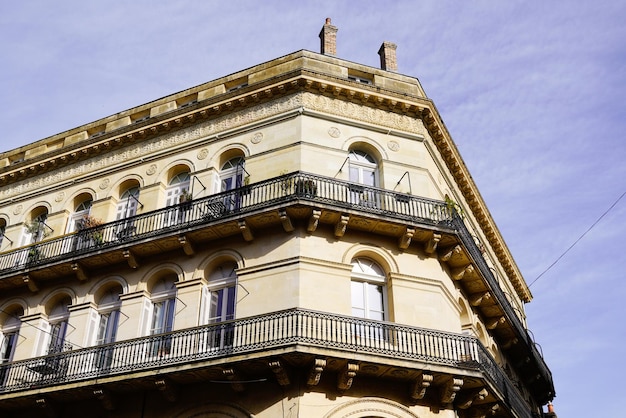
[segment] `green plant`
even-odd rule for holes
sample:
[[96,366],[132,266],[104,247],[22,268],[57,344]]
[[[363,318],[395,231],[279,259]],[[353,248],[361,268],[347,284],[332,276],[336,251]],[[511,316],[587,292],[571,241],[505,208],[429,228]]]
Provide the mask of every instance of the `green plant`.
[[450,214],[452,214],[456,213],[462,218],[464,218],[464,213],[463,208],[454,201],[451,199],[446,195],[445,198],[445,202],[448,210]]
[[191,193],[185,189],[183,189],[180,194],[179,197],[179,202],[181,203],[188,202],[192,201],[193,197]]
[[37,237],[40,239],[45,238],[50,235],[51,231],[48,228],[44,223],[44,222],[39,219],[33,219],[33,220],[25,224],[25,228],[28,233],[35,237]]
[[299,195],[307,195],[309,196],[316,195],[317,187],[314,181],[310,179],[296,180],[296,193]]

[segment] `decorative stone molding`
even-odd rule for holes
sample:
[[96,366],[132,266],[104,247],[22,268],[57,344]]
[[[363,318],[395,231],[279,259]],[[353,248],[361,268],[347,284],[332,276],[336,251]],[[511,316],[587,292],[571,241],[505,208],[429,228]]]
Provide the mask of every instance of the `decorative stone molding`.
[[341,132],[339,128],[332,126],[334,127],[330,127],[328,131],[328,135],[333,138],[339,138],[341,134]]
[[254,144],[258,144],[263,140],[264,136],[262,132],[258,132],[254,134],[253,134],[250,140],[250,142]]
[[307,385],[314,386],[318,384],[321,378],[322,373],[328,362],[324,359],[315,359],[314,365],[311,369],[307,382]]

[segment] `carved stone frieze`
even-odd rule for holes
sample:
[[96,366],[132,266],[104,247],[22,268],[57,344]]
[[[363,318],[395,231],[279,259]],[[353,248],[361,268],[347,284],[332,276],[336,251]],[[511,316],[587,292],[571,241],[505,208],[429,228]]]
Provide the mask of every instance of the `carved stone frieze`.
[[[153,139],[148,139],[121,149],[113,153],[108,153],[56,170],[45,173],[15,184],[0,191],[0,199],[26,194],[34,189],[42,189],[49,185],[58,184],[80,176],[108,170],[112,167],[164,150],[172,149],[180,145],[196,141],[229,130],[292,110],[305,108],[329,114],[347,117],[367,123],[372,123],[395,130],[399,129],[416,134],[425,134],[426,130],[420,119],[347,102],[341,99],[323,96],[307,92],[301,92],[287,96],[278,98],[271,102],[229,113],[211,120],[174,131],[162,130],[149,131],[150,133],[166,132]],[[142,135],[142,131],[127,134],[126,137]],[[260,131],[253,137],[253,141],[262,138]],[[111,139],[113,141],[123,141],[123,137]],[[201,150],[197,158],[205,158]],[[148,131],[143,131],[144,136]]]

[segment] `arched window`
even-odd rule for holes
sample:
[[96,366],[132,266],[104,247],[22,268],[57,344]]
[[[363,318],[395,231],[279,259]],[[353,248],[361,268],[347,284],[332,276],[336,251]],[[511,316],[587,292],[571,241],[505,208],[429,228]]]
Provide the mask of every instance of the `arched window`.
[[92,200],[90,197],[83,200],[77,205],[73,214],[72,214],[68,223],[68,227],[67,232],[71,233],[84,226],[85,219],[89,216],[92,204]]
[[180,202],[181,195],[182,196],[190,195],[190,173],[186,171],[177,174],[170,179],[166,192],[166,205],[171,206],[176,204]]
[[21,320],[20,318],[23,314],[23,310],[19,308],[11,309],[6,311],[4,320],[0,326],[0,364],[8,362],[12,360],[18,337],[21,324]]
[[95,345],[107,344],[115,341],[119,319],[120,309],[120,294],[123,292],[121,286],[117,285],[108,289],[101,297],[98,303],[98,325],[95,340]]
[[133,216],[136,214],[139,201],[139,186],[132,186],[127,188],[121,193],[119,201],[117,205],[116,216],[116,220],[123,219]]
[[172,207],[172,210],[167,213],[166,226],[174,225],[179,222],[184,222],[188,207],[186,208],[177,204],[192,200],[191,199],[190,186],[190,175],[188,171],[183,171],[173,176],[170,181],[166,193],[166,206]]
[[69,318],[69,307],[71,303],[71,300],[69,296],[65,296],[53,305],[48,314],[48,323],[49,327],[47,344],[43,346],[48,348],[46,354],[57,353],[71,349],[70,345],[65,342]]
[[210,300],[208,316],[208,323],[220,322],[234,319],[235,313],[235,288],[237,276],[236,271],[237,266],[234,260],[223,264],[214,269],[208,279],[209,283]]
[[7,370],[1,366],[3,364],[12,361],[15,349],[17,345],[21,323],[21,319],[20,318],[24,313],[21,307],[18,308],[8,309],[6,311],[1,313],[5,315],[1,324],[0,325],[0,386],[4,384]]
[[352,315],[356,317],[375,320],[386,320],[386,299],[385,274],[382,268],[372,260],[368,258],[359,257],[352,261],[351,289],[352,301]]
[[[208,277],[208,286],[203,289],[203,299],[200,322],[204,324],[219,323],[235,319],[237,273],[236,272],[237,264],[233,261],[228,261],[221,264],[212,270]],[[205,342],[207,349],[214,349],[232,345],[233,337],[233,329],[231,325],[225,325],[214,328],[214,330]]]
[[[170,274],[159,279],[154,285],[151,292],[151,305],[150,326],[149,331],[150,335],[156,335],[166,333],[173,331],[175,315],[176,293],[176,283],[177,278],[174,274]],[[154,356],[163,356],[170,353],[171,347],[171,339],[168,337],[162,337],[152,342],[151,353]]]
[[[245,161],[243,157],[236,157],[230,159],[222,165],[219,178],[220,180],[220,191],[222,192],[239,188],[245,185],[246,181]],[[242,196],[243,195],[237,193],[225,197],[224,201],[225,209],[231,211],[240,209]]]
[[[100,295],[97,301],[97,311],[93,312],[93,322],[95,323],[94,344],[98,346],[115,342],[119,321],[121,301],[120,303],[120,296],[122,289],[120,285],[114,285],[109,287]],[[108,346],[98,350],[97,354],[94,358],[94,366],[101,371],[110,368],[112,361],[114,352],[112,347]]]
[[226,191],[241,187],[244,185],[245,173],[245,161],[243,157],[235,157],[223,164],[220,170],[221,191]]
[[351,203],[372,207],[378,207],[378,196],[374,191],[362,186],[369,186],[374,187],[378,185],[378,170],[376,160],[366,152],[358,150],[351,150],[349,154],[349,179],[352,184],[350,192],[350,199]]
[[378,182],[377,164],[375,159],[366,152],[358,150],[351,150],[349,154],[350,180],[352,182],[370,186],[377,186]]
[[0,252],[2,249],[2,242],[3,244],[6,228],[6,222],[5,220],[0,218]]
[[48,212],[47,208],[43,207],[39,207],[31,212],[31,221],[26,223],[24,237],[23,245],[39,242],[49,235],[53,231],[46,223]]
[[[136,184],[132,186],[128,187],[121,193],[116,212],[116,220],[126,219],[135,215],[139,204],[139,188]],[[116,234],[119,240],[124,240],[134,235],[136,227],[131,219],[117,225]]]

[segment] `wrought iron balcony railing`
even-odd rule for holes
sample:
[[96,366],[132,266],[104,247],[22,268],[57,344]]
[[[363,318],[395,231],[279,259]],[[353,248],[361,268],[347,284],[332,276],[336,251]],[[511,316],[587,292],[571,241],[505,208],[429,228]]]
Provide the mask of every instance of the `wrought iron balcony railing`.
[[119,376],[138,371],[144,371],[188,364],[192,367],[200,361],[297,345],[314,346],[336,351],[372,353],[380,356],[413,360],[422,364],[442,365],[480,372],[499,392],[499,396],[515,410],[518,416],[531,418],[530,408],[509,379],[478,339],[464,335],[300,309],[292,309],[243,319],[230,321],[156,335],[54,354],[0,365],[0,394],[36,389],[97,378]]
[[0,278],[61,261],[95,252],[116,249],[136,242],[204,227],[212,222],[245,216],[259,210],[300,200],[305,200],[337,209],[358,211],[372,215],[377,215],[427,227],[457,235],[505,313],[506,318],[537,364],[539,372],[549,387],[553,388],[552,375],[525,328],[508,300],[461,217],[445,202],[418,197],[302,172],[295,172],[210,196],[156,210],[105,224],[69,235],[44,241],[13,251],[0,254]]
[[148,238],[171,234],[207,224],[218,219],[244,216],[248,213],[285,202],[303,199],[329,204],[339,208],[359,210],[439,227],[447,226],[450,232],[451,212],[444,202],[412,196],[301,172],[296,172],[188,202],[175,205],[90,228],[65,236],[40,242],[12,251],[0,254],[0,276],[38,267],[82,254],[115,248]]

